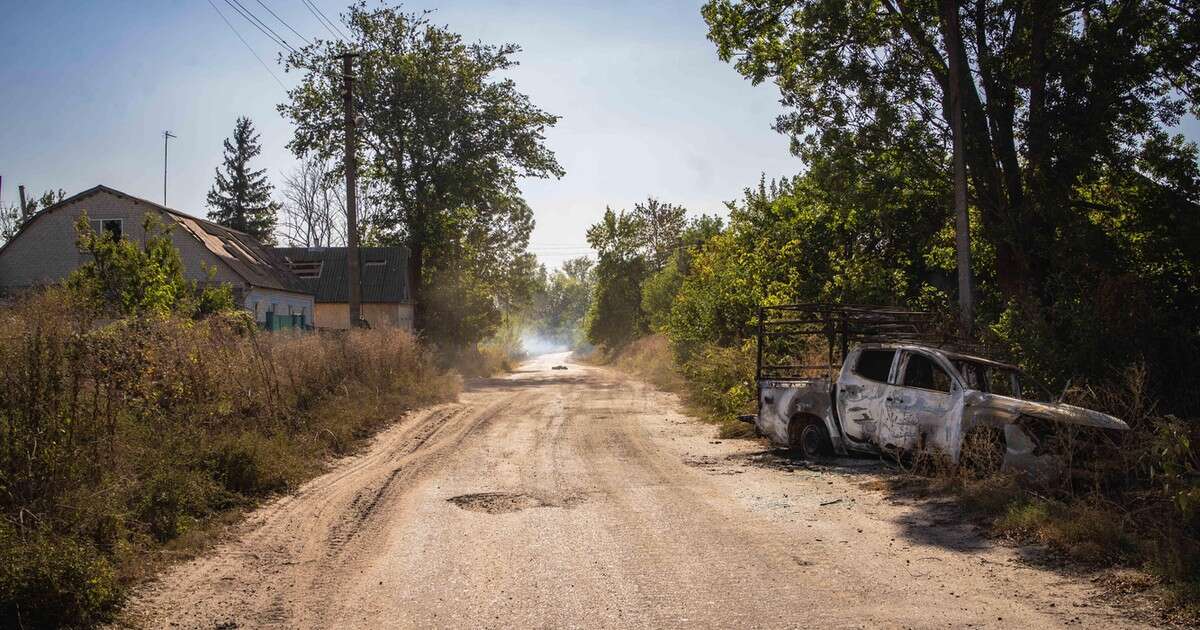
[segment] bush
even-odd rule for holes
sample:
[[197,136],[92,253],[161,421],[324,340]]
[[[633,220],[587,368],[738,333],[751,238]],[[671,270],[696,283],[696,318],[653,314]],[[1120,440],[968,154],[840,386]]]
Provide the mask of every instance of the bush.
[[234,436],[226,436],[219,439],[211,446],[206,462],[207,474],[219,483],[227,492],[248,497],[259,497],[285,490],[291,483],[304,475],[305,467],[303,461],[282,436],[270,437],[251,432],[244,432]]
[[172,467],[170,462],[163,462],[163,468],[155,471],[141,483],[136,501],[133,506],[133,521],[160,542],[165,542],[177,537],[195,525],[199,519],[208,514],[217,502],[218,486],[214,480],[203,472]]
[[0,609],[0,626],[14,628],[87,627],[110,620],[121,600],[122,592],[110,562],[85,542],[69,537],[56,536],[52,532],[28,531],[22,536],[7,526],[0,525]]
[[[260,498],[296,485],[319,470],[326,456],[343,453],[408,408],[453,398],[462,386],[458,377],[439,368],[411,334],[394,329],[360,330],[337,334],[263,333],[247,323],[243,314],[222,312],[200,320],[164,314],[107,321],[90,320],[88,304],[75,292],[53,288],[0,310],[0,436],[0,523],[37,524],[37,535],[4,532],[1,561],[4,615],[22,614],[25,626],[87,625],[102,617],[121,597],[115,585],[136,575],[162,545],[200,544],[204,528],[226,510],[250,505]],[[43,623],[31,623],[28,613],[35,609],[46,616]]]

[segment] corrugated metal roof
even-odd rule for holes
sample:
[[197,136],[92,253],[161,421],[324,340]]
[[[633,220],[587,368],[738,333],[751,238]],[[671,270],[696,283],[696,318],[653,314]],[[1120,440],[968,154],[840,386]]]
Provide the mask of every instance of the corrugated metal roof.
[[35,220],[46,214],[101,192],[128,199],[160,210],[201,243],[248,284],[256,287],[301,293],[310,293],[307,287],[292,274],[283,258],[247,234],[111,188],[103,185],[98,185],[61,201],[39,212],[22,226],[18,236]]
[[[408,286],[408,250],[402,247],[366,247],[359,250],[361,294],[363,303],[405,303],[410,301]],[[274,252],[293,264],[299,263],[305,267],[313,267],[302,263],[320,263],[319,276],[310,278],[303,277],[297,278],[315,298],[317,303],[344,303],[349,301],[349,290],[347,272],[348,262],[347,247],[302,248],[274,248]]]

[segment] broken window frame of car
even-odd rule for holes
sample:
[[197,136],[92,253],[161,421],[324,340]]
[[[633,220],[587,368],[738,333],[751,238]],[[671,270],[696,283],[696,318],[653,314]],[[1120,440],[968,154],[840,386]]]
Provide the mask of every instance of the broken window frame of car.
[[[1109,433],[1129,429],[1123,421],[1106,414],[1058,402],[1045,389],[1014,366],[979,356],[982,351],[943,331],[954,329],[924,312],[889,307],[813,303],[759,307],[756,331],[756,373],[758,414],[741,417],[774,443],[796,449],[808,458],[825,453],[931,453],[982,468],[1022,470],[1050,479],[1075,466],[1080,445],[1116,442]],[[905,384],[908,366],[923,370],[920,383]],[[891,365],[885,370],[875,353],[890,353]],[[877,363],[863,370],[860,359],[870,355]]]

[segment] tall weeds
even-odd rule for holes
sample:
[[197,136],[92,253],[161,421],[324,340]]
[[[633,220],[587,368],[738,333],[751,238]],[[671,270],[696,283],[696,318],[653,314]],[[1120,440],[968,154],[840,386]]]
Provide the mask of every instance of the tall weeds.
[[405,409],[454,397],[460,386],[458,376],[439,370],[410,334],[394,330],[355,331],[337,335],[260,333],[242,314],[216,315],[200,321],[158,316],[91,322],[77,295],[56,288],[0,310],[0,480],[0,627],[86,626],[107,620],[120,604],[123,589],[158,550],[201,530],[218,515],[294,485],[319,471],[325,457],[344,452]]
[[632,342],[614,356],[608,358],[618,369],[647,381],[661,389],[680,394],[692,412],[718,426],[720,436],[725,438],[753,436],[753,426],[736,420],[737,415],[754,411],[754,354],[750,348],[728,348],[707,343],[681,365],[677,361],[667,338],[661,335],[651,335]]

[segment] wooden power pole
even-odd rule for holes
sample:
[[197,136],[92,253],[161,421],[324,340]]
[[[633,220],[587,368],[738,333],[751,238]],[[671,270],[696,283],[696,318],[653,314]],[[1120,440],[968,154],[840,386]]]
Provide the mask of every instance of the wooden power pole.
[[344,155],[344,164],[346,187],[347,233],[347,265],[349,289],[349,321],[352,328],[363,325],[361,314],[361,294],[359,249],[358,242],[356,189],[357,171],[356,146],[356,118],[353,91],[354,86],[353,63],[358,53],[346,52],[339,56],[342,60],[345,138]]
[[177,137],[169,131],[164,131],[164,161],[163,184],[163,205],[166,206],[167,202],[167,159],[168,143],[169,139]]
[[961,98],[961,81],[963,75],[961,65],[961,32],[958,7],[958,0],[943,0],[941,9],[948,62],[948,86],[953,142],[954,179],[958,289],[962,332],[968,339],[973,337],[974,319],[974,290],[972,278],[966,172],[963,141],[963,128]]

